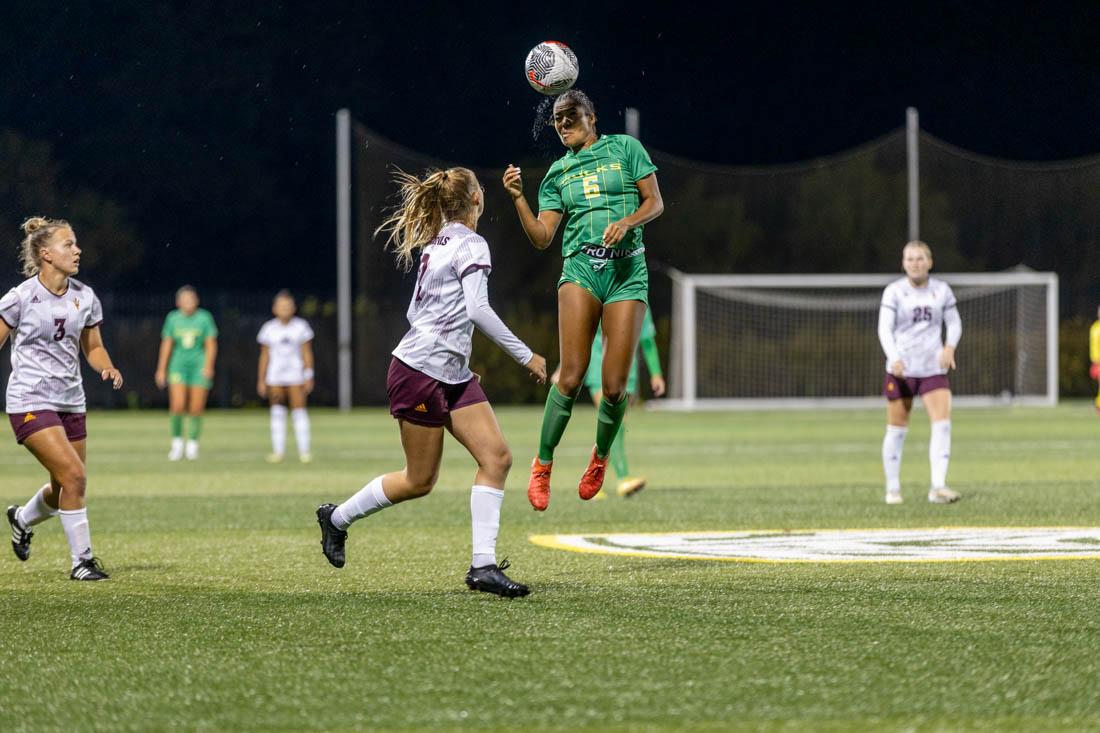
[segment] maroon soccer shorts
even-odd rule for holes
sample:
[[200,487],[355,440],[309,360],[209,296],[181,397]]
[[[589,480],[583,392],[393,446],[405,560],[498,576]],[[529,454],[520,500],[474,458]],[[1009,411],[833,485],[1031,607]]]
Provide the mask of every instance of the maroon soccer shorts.
[[886,373],[883,386],[883,394],[889,401],[906,398],[910,399],[937,389],[950,389],[949,382],[946,375],[934,375],[926,377],[904,377],[900,379],[889,373]]
[[390,413],[396,418],[426,427],[441,427],[445,425],[449,413],[460,408],[488,400],[476,378],[457,384],[444,383],[416,370],[393,357],[387,375],[387,392],[390,404]]
[[60,413],[53,411],[43,410],[14,413],[9,413],[9,420],[16,437],[17,443],[22,444],[31,435],[41,430],[52,427],[59,426],[63,427],[69,442],[84,440],[87,436],[85,413]]

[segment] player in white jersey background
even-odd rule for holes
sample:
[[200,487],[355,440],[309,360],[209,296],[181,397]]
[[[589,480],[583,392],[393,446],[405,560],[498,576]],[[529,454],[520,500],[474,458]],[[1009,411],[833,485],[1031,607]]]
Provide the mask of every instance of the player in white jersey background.
[[269,398],[272,453],[267,457],[268,462],[277,463],[284,459],[286,444],[286,425],[289,405],[300,462],[308,463],[312,460],[309,416],[306,409],[307,397],[314,389],[314,358],[312,347],[314,332],[304,319],[296,316],[296,303],[289,291],[283,290],[276,294],[272,308],[274,318],[264,323],[256,337],[261,349],[258,364],[257,392],[261,398]]
[[92,289],[72,277],[79,269],[81,251],[72,228],[64,221],[34,217],[24,222],[21,255],[24,275],[29,278],[0,298],[0,348],[10,335],[12,371],[6,389],[6,408],[17,442],[25,446],[49,473],[50,480],[39,489],[25,505],[8,507],[7,516],[12,532],[12,549],[21,561],[29,559],[33,527],[58,513],[70,548],[72,560],[71,579],[93,581],[109,578],[92,550],[86,506],[86,439],[85,400],[78,358],[82,350],[87,361],[117,391],[124,381],[107,353],[101,337],[102,307]]
[[475,232],[484,207],[484,191],[472,171],[462,167],[429,173],[424,179],[398,172],[401,202],[396,212],[377,230],[390,232],[389,241],[405,269],[418,264],[417,282],[407,313],[410,329],[394,351],[386,382],[391,412],[398,421],[406,468],[376,477],[341,505],[325,504],[317,509],[323,553],[334,567],[344,566],[346,530],[355,521],[397,503],[427,495],[436,483],[442,455],[444,427],[455,437],[478,463],[471,494],[472,560],[464,582],[472,589],[509,597],[527,595],[528,588],[503,574],[508,562],[497,563],[495,550],[505,483],[513,459],[479,379],[469,370],[472,337],[475,326],[528,370],[541,384],[546,378],[545,358],[534,353],[505,326],[488,303],[488,278],[492,265],[487,242]]
[[947,487],[946,480],[951,450],[951,394],[947,371],[955,368],[955,352],[961,336],[962,326],[955,295],[948,284],[929,275],[933,264],[931,248],[923,242],[913,241],[904,246],[902,263],[906,276],[885,287],[879,313],[878,336],[886,358],[883,392],[887,400],[887,426],[882,448],[882,455],[886,484],[886,503],[901,504],[900,464],[914,397],[920,396],[931,421],[929,452],[931,478],[928,501],[932,503],[950,503],[959,500],[959,494]]

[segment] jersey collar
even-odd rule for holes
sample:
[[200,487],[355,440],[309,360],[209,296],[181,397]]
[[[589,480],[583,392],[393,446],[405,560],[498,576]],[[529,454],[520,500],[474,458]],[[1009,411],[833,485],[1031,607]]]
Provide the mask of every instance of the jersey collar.
[[600,134],[595,142],[587,148],[582,149],[579,153],[575,152],[571,149],[567,149],[566,156],[564,157],[578,157],[582,154],[587,153],[593,150],[598,146],[602,145],[606,141],[607,137],[605,134]]

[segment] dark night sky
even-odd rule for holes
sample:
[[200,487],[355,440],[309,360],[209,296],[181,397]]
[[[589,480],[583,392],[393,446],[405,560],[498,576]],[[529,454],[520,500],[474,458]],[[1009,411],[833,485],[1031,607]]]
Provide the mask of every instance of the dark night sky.
[[[529,47],[547,37],[569,42],[581,60],[580,86],[594,98],[608,131],[621,130],[619,110],[628,105],[641,109],[643,141],[655,148],[689,158],[739,165],[788,162],[844,150],[903,125],[905,106],[919,107],[923,128],[956,145],[989,155],[1021,159],[1065,158],[1100,152],[1100,56],[1097,12],[1085,4],[1018,13],[1010,3],[962,2],[938,8],[918,3],[830,4],[729,4],[724,12],[685,11],[694,4],[548,5],[540,13],[532,3],[431,5],[416,3],[206,3],[136,2],[53,4],[27,2],[0,12],[1,81],[5,92],[0,126],[51,144],[63,177],[118,201],[145,246],[145,269],[122,282],[165,290],[182,278],[211,286],[271,289],[270,282],[318,292],[330,289],[333,231],[332,112],[345,105],[365,124],[406,146],[461,163],[496,167],[537,152],[529,134],[537,96],[522,79],[522,62]],[[3,212],[11,220],[31,212]]]

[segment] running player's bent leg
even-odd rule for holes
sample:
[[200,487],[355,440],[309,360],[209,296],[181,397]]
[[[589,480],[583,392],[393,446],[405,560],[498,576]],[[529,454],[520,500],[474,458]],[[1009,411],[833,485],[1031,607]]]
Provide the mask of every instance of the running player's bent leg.
[[58,513],[57,502],[59,495],[55,492],[51,482],[47,482],[23,505],[16,511],[16,519],[23,528],[33,527],[54,516]]
[[353,522],[394,504],[423,496],[430,492],[436,482],[442,454],[443,428],[422,426],[401,420],[400,425],[402,443],[406,458],[406,467],[403,471],[384,474],[375,478],[332,512],[331,522],[337,529],[344,530]]
[[63,487],[58,502],[60,520],[70,546],[73,568],[93,557],[85,503],[86,475],[83,458],[85,443],[80,441],[70,443],[63,428],[58,426],[36,432],[25,440],[24,444],[37,459]]
[[495,550],[499,527],[504,485],[512,463],[512,457],[489,402],[480,402],[457,409],[450,413],[447,427],[454,436],[467,450],[479,465],[471,491],[472,569],[497,564]]

